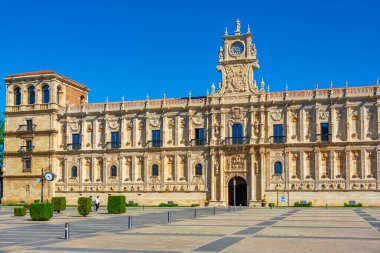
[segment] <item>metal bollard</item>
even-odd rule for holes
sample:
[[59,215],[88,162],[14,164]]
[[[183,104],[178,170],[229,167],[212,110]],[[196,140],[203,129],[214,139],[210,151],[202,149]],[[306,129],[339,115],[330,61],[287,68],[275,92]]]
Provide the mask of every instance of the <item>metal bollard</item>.
[[242,207],[242,206],[241,203],[239,208],[241,211]]
[[143,204],[143,210],[145,210],[145,204]]
[[216,207],[214,207],[213,210],[213,214],[216,215]]
[[167,216],[168,223],[170,223],[171,219],[170,212],[169,213],[168,211]]
[[328,204],[326,204],[326,211],[328,208]]
[[65,240],[69,240],[69,232],[70,234],[69,229],[69,224],[67,221],[65,224]]
[[195,207],[194,212],[194,217],[196,220],[197,216],[197,209]]
[[132,229],[132,216],[128,216],[128,229]]

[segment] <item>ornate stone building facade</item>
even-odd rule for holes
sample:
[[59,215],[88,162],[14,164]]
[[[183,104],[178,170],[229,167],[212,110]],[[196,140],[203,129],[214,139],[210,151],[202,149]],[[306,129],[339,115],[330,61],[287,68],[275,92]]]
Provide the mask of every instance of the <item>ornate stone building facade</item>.
[[128,200],[150,205],[171,201],[181,204],[209,203],[213,205],[231,205],[233,184],[235,179],[238,204],[251,205],[259,202],[265,196],[268,202],[276,202],[279,195],[287,197],[285,203],[303,200],[311,201],[315,204],[331,204],[340,205],[353,199],[367,205],[380,205],[379,182],[380,166],[380,88],[378,84],[368,86],[320,89],[274,92],[267,91],[263,80],[258,84],[254,78],[254,71],[259,68],[255,45],[249,30],[244,35],[237,20],[235,34],[223,36],[224,46],[219,49],[218,69],[222,75],[222,81],[217,89],[213,84],[210,93],[203,97],[174,99],[164,98],[151,100],[96,103],[87,103],[89,90],[86,86],[52,71],[43,71],[18,74],[6,76],[6,118],[4,176],[4,202],[9,203],[39,199],[41,185],[35,181],[43,171],[53,171],[56,176],[55,180],[46,184],[46,196],[66,196],[71,204],[80,196],[100,195],[104,199],[111,194],[125,194]]

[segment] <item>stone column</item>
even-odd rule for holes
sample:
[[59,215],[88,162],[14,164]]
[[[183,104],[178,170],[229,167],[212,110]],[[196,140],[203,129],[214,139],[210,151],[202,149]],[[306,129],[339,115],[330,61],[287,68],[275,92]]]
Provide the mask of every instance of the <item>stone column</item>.
[[318,187],[320,179],[320,167],[319,169],[320,161],[320,151],[318,147],[317,146],[314,150],[314,172],[315,182],[314,189],[316,189]]
[[92,149],[97,149],[97,145],[98,129],[97,120],[94,120],[92,124],[92,139],[91,143],[92,145]]
[[80,157],[78,158],[79,162],[79,169],[78,167],[79,171],[79,187],[80,191],[82,189],[83,181],[83,173],[84,175],[83,170],[85,169],[84,164],[84,158],[82,157]]
[[361,108],[359,110],[360,116],[359,115],[360,124],[360,132],[359,137],[360,135],[360,140],[365,140],[365,121],[366,123],[365,114],[365,106],[363,105],[359,107]]
[[214,127],[215,121],[215,112],[213,108],[211,108],[211,112],[209,118],[210,116],[210,121],[209,125],[210,129],[210,134],[209,138],[210,142],[210,145],[214,145],[215,143],[215,131]]
[[216,201],[216,183],[215,166],[215,155],[216,155],[214,151],[212,149],[210,153],[211,159],[211,164],[210,175],[211,187],[210,192],[211,190],[211,201]]
[[136,157],[134,154],[131,158],[130,175],[131,173],[131,182],[136,182],[136,167],[137,163],[136,161]]
[[173,127],[173,131],[175,131],[174,136],[175,139],[173,144],[176,146],[179,146],[180,143],[179,140],[180,122],[180,118],[181,117],[177,116],[174,118],[175,126]]
[[376,164],[377,166],[376,175],[374,175],[377,181],[377,189],[379,189],[380,187],[380,146],[377,146],[376,149]]
[[256,186],[257,188],[256,179],[256,163],[255,159],[256,153],[254,149],[252,147],[250,150],[250,167],[246,169],[248,169],[248,174],[250,178],[250,194],[249,198],[250,198],[249,202],[253,202],[257,201],[256,198]]
[[82,118],[81,121],[80,133],[81,137],[81,149],[86,149],[86,140],[85,136],[86,132],[86,126],[84,118]]
[[[259,143],[263,143],[264,142],[266,138],[265,131],[265,111],[264,106],[260,106],[260,121],[259,125],[260,129],[260,136]],[[268,121],[267,119],[266,126],[268,126]],[[267,118],[268,120],[268,117]]]
[[144,184],[144,190],[146,190],[148,185],[148,154],[146,151],[144,154],[143,167],[143,171],[142,175]]
[[109,140],[108,139],[109,128],[108,125],[108,119],[107,115],[105,115],[104,120],[104,128],[103,126],[104,137],[103,148],[102,146],[103,150]]
[[[299,111],[299,132],[300,136],[299,138],[300,142],[304,142],[304,134],[305,136],[304,131],[304,107],[300,107],[302,108]],[[302,166],[301,168],[303,168]]]
[[318,136],[320,133],[320,128],[319,111],[320,109],[318,105],[316,105],[315,108],[315,129],[314,140],[317,142],[321,140],[321,139],[318,138]]
[[108,180],[107,165],[107,156],[103,155],[102,163],[102,167],[101,170],[102,174],[103,190],[107,189],[106,188],[106,184]]
[[345,103],[346,111],[346,118],[345,116],[346,120],[346,141],[351,141],[351,137],[350,124],[350,114],[351,108],[346,104]]
[[284,109],[285,113],[285,117],[284,121],[285,125],[285,132],[286,138],[285,136],[286,143],[292,142],[291,141],[291,137],[289,120],[290,116],[290,111],[287,107]]
[[330,167],[329,178],[332,180],[336,179],[335,178],[335,173],[336,175],[335,170],[336,172],[335,167],[335,151],[331,150],[330,153],[330,158],[329,163],[330,161]]
[[167,143],[167,136],[166,138],[167,132],[167,118],[165,113],[162,113],[162,124],[161,128],[162,142],[162,147],[165,147]]
[[300,180],[304,180],[305,178],[304,167],[305,161],[303,160],[305,160],[304,156],[304,152],[302,149],[300,152],[299,162],[300,164],[299,163],[300,169],[300,174],[298,175],[300,179]]
[[[377,98],[376,106],[376,110],[377,120],[376,125],[377,133],[378,133],[380,132],[380,100],[378,99]],[[380,135],[378,134],[377,134],[377,140],[379,140],[380,139]]]
[[68,158],[69,157],[65,156],[63,162],[64,160],[64,171],[63,180],[65,184],[65,187],[67,187],[68,179],[70,176],[68,175],[70,175],[68,171],[68,166],[67,162]]
[[219,172],[220,178],[219,176],[220,182],[220,201],[224,203],[225,203],[225,195],[226,187],[224,174],[225,172],[225,156],[224,152],[220,151],[219,150],[220,164],[220,168]]
[[187,158],[186,162],[187,172],[188,188],[189,192],[191,189],[192,176],[191,161],[191,152],[187,152],[186,156]]
[[361,149],[360,152],[361,166],[360,175],[361,173],[360,177],[358,174],[359,178],[360,178],[364,180],[367,178],[365,178],[366,174],[365,172],[366,170],[365,155],[365,149]]
[[284,153],[284,166],[285,182],[285,187],[283,188],[288,189],[289,187],[290,173],[289,162],[289,158],[290,152],[287,150],[285,150]]
[[226,116],[225,112],[221,110],[220,117],[220,131],[221,133],[220,138],[221,140],[225,140],[226,137],[232,137],[232,134],[229,133],[230,129],[229,130],[229,126],[226,121]]
[[173,178],[174,182],[178,182],[178,163],[179,165],[178,160],[178,156],[176,153],[174,156],[174,165]]
[[126,120],[125,117],[121,117],[120,122],[120,141],[119,139],[120,143],[120,148],[124,148],[125,147],[126,139],[126,123],[125,125]]
[[336,133],[335,126],[336,112],[336,108],[334,107],[330,107],[330,127],[331,141],[334,142],[336,141]]
[[348,189],[350,188],[351,174],[350,168],[351,160],[350,162],[351,151],[350,149],[346,147],[345,152],[345,163],[346,171],[345,170],[346,177],[346,189]]
[[[260,173],[260,192],[258,196],[261,200],[263,196],[265,191],[265,187],[269,188],[270,184],[270,173],[271,169],[270,168],[266,168],[265,165],[266,153],[264,148],[260,148],[260,169],[259,167]],[[266,174],[266,179],[265,177]],[[266,182],[266,186],[265,184]]]
[[[250,135],[250,139],[249,143],[252,144],[254,143],[254,138],[255,134],[254,129],[254,110],[252,106],[249,110],[249,114],[250,120],[249,124],[250,128],[249,135]],[[252,166],[251,167],[252,169]]]
[[133,147],[137,147],[137,133],[138,129],[137,122],[137,118],[134,118],[132,121],[132,129],[131,133],[132,137],[132,141],[131,146]]
[[123,156],[119,156],[118,159],[118,167],[119,171],[117,175],[118,175],[118,179],[119,183],[118,186],[120,192],[122,189],[122,185],[124,174],[124,158]]

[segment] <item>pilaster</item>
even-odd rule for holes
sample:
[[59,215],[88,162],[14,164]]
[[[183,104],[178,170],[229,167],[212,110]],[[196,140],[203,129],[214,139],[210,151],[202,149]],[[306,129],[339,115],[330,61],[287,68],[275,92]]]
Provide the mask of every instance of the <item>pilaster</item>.
[[211,201],[216,201],[216,183],[215,166],[215,155],[216,155],[214,151],[212,149],[210,153],[211,164],[210,175],[211,187],[210,192],[211,190]]
[[314,150],[314,172],[315,182],[315,186],[314,184],[315,190],[318,187],[320,179],[320,171],[319,167],[320,161],[320,151],[318,147],[317,146]]
[[351,162],[350,158],[351,154],[351,150],[350,149],[346,147],[345,152],[345,161],[346,159],[345,163],[346,171],[345,170],[346,178],[346,189],[349,189],[350,187],[351,172],[350,169]]
[[219,201],[225,203],[225,195],[226,187],[227,187],[225,183],[225,155],[223,151],[219,151],[220,163],[220,173],[219,171],[220,178],[219,176],[220,182],[220,197]]
[[365,178],[366,174],[365,172],[366,170],[365,155],[365,149],[362,148],[360,151],[361,167],[359,179],[360,178],[364,180],[367,178]]

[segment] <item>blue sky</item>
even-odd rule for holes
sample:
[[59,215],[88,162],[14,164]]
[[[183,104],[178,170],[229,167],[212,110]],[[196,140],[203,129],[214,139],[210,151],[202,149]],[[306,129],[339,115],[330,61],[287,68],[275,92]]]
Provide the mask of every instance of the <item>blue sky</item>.
[[[250,23],[261,68],[255,72],[255,80],[263,78],[273,91],[283,90],[287,82],[290,90],[314,88],[317,82],[321,88],[328,87],[331,79],[335,87],[344,86],[345,79],[353,86],[373,84],[380,75],[380,34],[379,1],[362,0],[358,1],[346,0],[252,1],[164,1],[78,0],[44,1],[40,0],[4,1],[0,2],[0,76],[4,77],[9,74],[46,69],[51,69],[91,87],[90,102],[103,102],[108,95],[110,101],[120,101],[122,95],[128,100],[145,99],[147,92],[151,98],[161,98],[163,93],[168,97],[184,97],[191,89],[193,96],[203,96],[213,81],[217,83],[222,79],[216,68],[219,48],[222,44],[222,38],[226,25],[233,32],[236,18],[240,18],[243,32]],[[4,105],[4,82],[1,91],[1,109]]]

